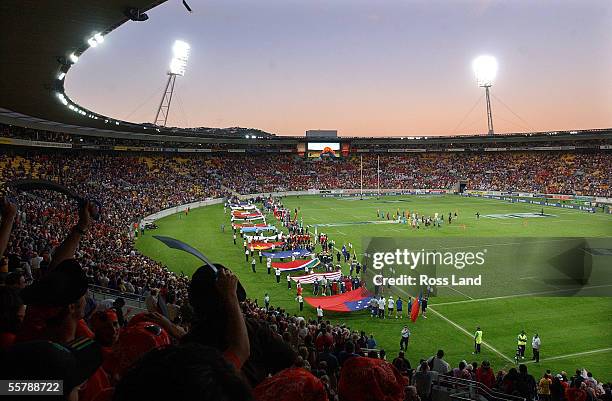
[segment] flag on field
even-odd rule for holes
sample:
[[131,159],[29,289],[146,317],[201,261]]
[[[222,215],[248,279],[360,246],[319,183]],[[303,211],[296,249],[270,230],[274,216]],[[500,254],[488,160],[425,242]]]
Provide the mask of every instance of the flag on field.
[[417,319],[419,314],[420,306],[420,297],[419,299],[415,299],[412,305],[412,307],[410,313],[410,318],[412,322],[416,322]]
[[275,231],[278,229],[274,226],[270,225],[266,225],[262,226],[242,227],[240,230],[241,233],[258,233],[264,231]]
[[311,255],[311,252],[305,249],[296,249],[294,250],[283,251],[277,252],[262,252],[262,256],[271,258],[275,259],[290,258],[294,256],[297,258],[307,257],[307,256]]
[[269,224],[263,223],[250,223],[246,222],[248,223],[232,223],[232,227],[238,229],[238,228],[255,227],[264,227],[268,225]]
[[328,280],[339,280],[341,277],[341,271],[335,271],[337,272],[321,273],[312,273],[307,275],[297,276],[291,276],[291,280],[295,282],[299,282],[302,284],[311,284],[317,279],[321,280],[324,276]]
[[319,306],[324,310],[328,311],[345,312],[359,311],[368,309],[368,305],[373,295],[364,287],[360,287],[360,288],[340,294],[331,296],[315,297],[306,297],[304,298],[306,302],[315,308]]
[[298,260],[287,262],[272,262],[272,268],[277,268],[283,271],[293,271],[302,270],[306,268],[311,270],[319,266],[320,262],[318,258],[312,259]]
[[255,251],[263,250],[267,250],[281,247],[285,243],[281,241],[273,242],[251,241],[248,246],[250,250],[257,250]]
[[259,211],[251,212],[246,212],[232,211],[232,216],[234,219],[241,220],[249,220],[259,218],[264,216]]

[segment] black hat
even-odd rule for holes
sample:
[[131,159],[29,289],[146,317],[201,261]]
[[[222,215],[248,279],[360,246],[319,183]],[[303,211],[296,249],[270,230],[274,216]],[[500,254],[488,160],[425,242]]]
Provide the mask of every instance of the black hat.
[[88,283],[86,275],[77,261],[73,259],[69,259],[63,261],[54,269],[40,280],[25,288],[21,292],[21,297],[26,305],[65,306],[77,302],[86,292],[88,287]]
[[[207,264],[197,269],[192,276],[189,291],[189,301],[196,312],[203,311],[217,310],[218,301],[215,289],[215,282],[217,278],[217,274]],[[246,293],[240,282],[238,282],[236,294],[239,301],[241,302],[246,299]],[[227,270],[227,268],[219,264],[214,264],[219,270],[223,269]]]
[[88,338],[81,338],[64,345],[48,341],[38,341],[18,343],[7,350],[2,356],[2,366],[0,366],[0,375],[3,379],[38,380],[44,379],[49,380],[63,380],[63,392],[65,396],[73,389],[91,377],[102,364],[102,355],[100,346],[93,340]]

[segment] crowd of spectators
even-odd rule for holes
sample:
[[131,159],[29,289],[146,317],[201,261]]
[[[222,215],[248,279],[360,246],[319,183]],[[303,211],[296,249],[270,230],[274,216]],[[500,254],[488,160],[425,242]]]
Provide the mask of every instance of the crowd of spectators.
[[[4,285],[0,286],[0,346],[3,350],[0,377],[16,379],[53,378],[64,380],[65,399],[98,400],[287,400],[392,401],[429,399],[436,374],[472,379],[498,390],[534,399],[538,391],[548,391],[551,400],[610,400],[610,389],[582,370],[572,378],[547,373],[537,381],[527,373],[525,365],[497,374],[492,382],[488,363],[468,364],[463,361],[453,370],[443,359],[443,352],[414,366],[401,354],[388,363],[384,350],[369,350],[371,336],[348,327],[286,314],[280,307],[261,307],[239,295],[237,277],[219,265],[216,275],[203,266],[189,279],[136,252],[133,245],[134,227],[146,215],[172,206],[225,195],[225,191],[258,192],[287,189],[358,187],[359,159],[308,162],[289,155],[277,158],[198,156],[181,157],[70,153],[3,153],[0,157],[0,181],[5,183],[19,178],[37,178],[55,181],[99,203],[89,202],[77,212],[73,199],[46,191],[8,194],[16,198],[1,200],[0,253],[5,255],[0,270]],[[474,187],[507,189],[514,182],[519,190],[554,188],[561,190],[609,194],[609,153],[505,154],[465,161],[459,155],[431,156],[403,156],[380,158],[386,187],[449,187],[464,173]],[[132,315],[121,301],[94,303],[86,291],[91,284],[146,296],[148,312]],[[363,158],[369,169],[377,163],[376,157]],[[564,175],[562,182],[554,177]]]
[[[218,197],[223,194],[217,182],[208,176],[205,164],[194,165],[195,161],[175,158],[158,158],[66,155],[61,153],[30,156],[26,158],[16,155],[3,155],[0,159],[3,182],[27,178],[47,179],[61,184],[100,203],[104,209],[100,220],[83,240],[76,257],[85,270],[90,283],[121,292],[147,296],[164,288],[169,291],[171,300],[176,301],[179,308],[186,298],[186,277],[172,273],[164,266],[138,253],[133,246],[133,237],[143,217],[163,209],[211,197]],[[50,252],[59,245],[74,223],[75,202],[62,195],[41,191],[16,194],[19,210],[7,252],[10,266],[23,266],[28,277],[37,278],[45,271]]]
[[[612,170],[612,157],[608,151],[593,152],[508,152],[475,154],[471,153],[433,153],[386,155],[364,155],[362,159],[355,156],[343,159],[331,159],[311,161],[289,155],[246,157],[234,155],[217,159],[217,163],[223,185],[230,187],[241,193],[257,193],[285,190],[360,188],[362,175],[361,164],[363,160],[363,188],[376,189],[380,181],[380,188],[391,189],[452,189],[460,181],[466,181],[467,189],[589,195],[612,197],[612,183],[608,172]],[[380,164],[380,176],[376,173],[379,160]]]
[[[146,296],[153,290],[168,287],[179,308],[185,299],[185,278],[173,274],[159,264],[139,254],[133,247],[134,224],[139,226],[143,217],[169,207],[221,196],[229,191],[244,193],[258,193],[285,190],[355,188],[360,186],[360,158],[351,158],[339,160],[309,161],[290,155],[273,157],[236,155],[150,156],[58,151],[54,152],[6,153],[0,156],[0,182],[24,178],[40,178],[60,183],[101,203],[106,211],[92,233],[84,239],[77,258],[86,269],[91,283],[125,292]],[[380,158],[382,188],[450,188],[460,179],[467,179],[469,189],[534,191],[612,196],[609,173],[612,169],[612,157],[606,152],[543,152],[539,153],[487,153],[479,157],[455,154],[424,154],[385,156]],[[19,213],[7,254],[12,265],[24,264],[30,276],[35,277],[52,249],[57,246],[74,222],[71,217],[72,201],[62,196],[50,194],[22,193],[18,195]],[[364,187],[376,187],[377,156],[364,156]]]

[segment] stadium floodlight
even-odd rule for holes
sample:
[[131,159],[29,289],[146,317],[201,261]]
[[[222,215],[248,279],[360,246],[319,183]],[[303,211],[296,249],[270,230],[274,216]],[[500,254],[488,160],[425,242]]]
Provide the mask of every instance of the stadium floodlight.
[[473,61],[473,69],[476,76],[477,82],[480,87],[491,87],[496,75],[498,66],[495,58],[491,56],[483,55],[485,56],[480,56]]
[[173,57],[170,64],[170,74],[184,76],[186,67],[190,52],[190,46],[188,43],[181,40],[175,40],[173,47]]
[[172,51],[173,53],[173,57],[170,63],[168,74],[168,78],[162,99],[157,110],[153,124],[155,125],[166,126],[175,84],[177,76],[184,76],[187,63],[190,53],[190,46],[187,42],[180,40],[176,40],[173,45]]
[[79,58],[74,52],[69,55],[69,60],[74,64],[76,64],[78,61]]
[[60,102],[66,106],[68,105],[68,102],[63,93],[59,92],[58,91],[57,96],[60,101]]
[[496,76],[498,66],[497,61],[494,57],[486,55],[477,57],[474,61],[472,65],[478,85],[485,88],[487,113],[488,135],[494,135],[492,114],[489,91]]
[[90,47],[97,47],[99,43],[100,44],[104,42],[104,37],[99,33],[97,33],[87,40],[87,42]]

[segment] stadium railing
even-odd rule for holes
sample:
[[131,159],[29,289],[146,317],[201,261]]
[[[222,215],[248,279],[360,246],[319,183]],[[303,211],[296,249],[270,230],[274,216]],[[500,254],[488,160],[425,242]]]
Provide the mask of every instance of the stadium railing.
[[481,383],[474,381],[443,375],[439,375],[433,384],[432,391],[432,398],[434,401],[453,400],[477,400],[500,401],[525,401],[525,398],[511,395],[494,391]]
[[102,300],[110,298],[115,299],[120,297],[125,299],[127,305],[133,308],[141,310],[146,310],[145,303],[145,298],[144,296],[132,293],[123,292],[105,287],[94,285],[89,285],[89,291],[92,297],[95,301]]

